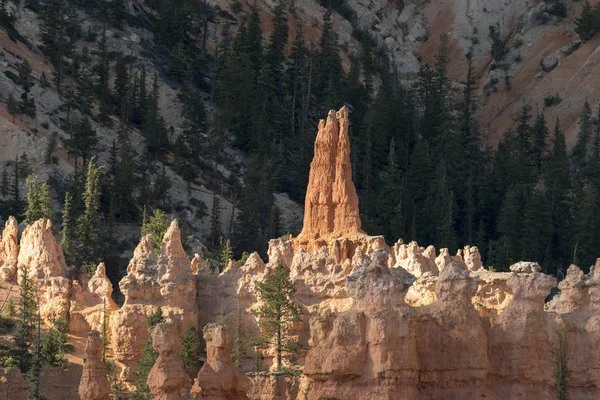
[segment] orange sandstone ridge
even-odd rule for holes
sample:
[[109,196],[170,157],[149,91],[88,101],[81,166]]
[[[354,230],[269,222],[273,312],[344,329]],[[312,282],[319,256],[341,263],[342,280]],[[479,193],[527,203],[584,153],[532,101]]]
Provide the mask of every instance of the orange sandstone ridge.
[[305,204],[304,224],[303,229],[297,239],[298,243],[306,247],[318,242],[323,243],[330,239],[366,235],[361,229],[361,223],[359,215],[358,198],[352,179],[352,172],[350,160],[350,145],[348,133],[348,109],[344,106],[337,112],[331,109],[326,120],[321,120],[314,146],[314,156],[311,164]]

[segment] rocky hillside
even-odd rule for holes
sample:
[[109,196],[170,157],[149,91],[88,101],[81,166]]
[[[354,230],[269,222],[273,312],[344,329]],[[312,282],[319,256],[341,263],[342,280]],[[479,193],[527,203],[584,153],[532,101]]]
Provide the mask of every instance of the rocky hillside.
[[[103,169],[101,211],[103,220],[113,226],[115,261],[108,261],[110,276],[121,276],[135,244],[144,209],[161,209],[179,219],[183,230],[190,235],[188,253],[200,252],[204,243],[215,257],[225,239],[231,239],[236,257],[257,248],[265,255],[267,238],[299,232],[316,122],[328,109],[346,104],[350,107],[350,139],[355,149],[351,158],[365,222],[372,232],[384,233],[389,241],[404,238],[424,240],[456,249],[474,241],[475,232],[483,225],[480,243],[484,259],[508,268],[507,257],[496,255],[501,237],[498,212],[510,184],[502,186],[485,207],[497,209],[489,220],[468,210],[463,188],[457,189],[451,233],[434,232],[435,219],[446,212],[441,204],[429,222],[414,206],[425,199],[413,194],[417,180],[432,180],[432,191],[446,192],[469,179],[454,172],[449,185],[441,189],[433,179],[438,159],[448,160],[448,155],[428,155],[429,172],[419,179],[409,167],[421,157],[420,137],[437,153],[439,132],[458,132],[464,116],[477,128],[475,148],[496,147],[526,103],[551,126],[558,117],[569,147],[575,146],[586,100],[593,111],[600,101],[594,88],[596,36],[583,43],[573,29],[584,3],[563,1],[565,16],[553,10],[557,2],[531,1],[416,0],[368,2],[350,0],[327,3],[299,0],[284,6],[274,2],[208,1],[192,7],[186,3],[181,8],[189,11],[189,20],[161,2],[115,1],[83,7],[74,2],[63,9],[65,52],[50,48],[48,30],[56,24],[47,12],[53,1],[5,2],[1,35],[0,111],[3,218],[10,214],[17,160],[24,154],[29,164],[25,170],[50,185],[54,212],[61,216],[66,192],[77,191],[77,172],[93,154]],[[423,98],[424,66],[437,64],[441,47],[444,51],[444,77],[450,84],[443,94],[451,109],[445,117],[453,126],[439,127],[429,119]],[[75,149],[79,122],[88,120],[94,137],[88,150]],[[393,167],[385,155],[393,150],[400,179],[385,189],[384,169]],[[36,107],[29,115],[14,108],[26,91]],[[26,60],[31,68],[31,88],[26,89],[19,74]],[[24,175],[17,184],[21,202],[17,214],[23,212],[26,194]],[[501,44],[501,57],[492,58],[493,41]],[[464,108],[465,88],[476,107]],[[469,55],[473,55],[470,83],[466,85]],[[386,226],[392,208],[399,220]],[[394,200],[407,194],[398,210]],[[465,171],[461,166],[443,166],[449,170]],[[231,50],[242,55],[232,63]]]

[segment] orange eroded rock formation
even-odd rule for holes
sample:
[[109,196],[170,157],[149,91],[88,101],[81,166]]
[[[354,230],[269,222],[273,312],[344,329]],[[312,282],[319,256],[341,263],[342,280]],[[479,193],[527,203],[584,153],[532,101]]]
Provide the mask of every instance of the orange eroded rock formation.
[[103,344],[99,331],[93,330],[88,333],[88,338],[85,353],[85,359],[80,383],[78,392],[81,399],[90,400],[108,400],[110,396],[111,390],[110,384],[108,380],[106,366],[102,360]]
[[127,269],[127,274],[121,281],[119,285],[126,298],[122,308],[111,315],[112,347],[116,360],[130,368],[136,368],[136,361],[140,359],[143,346],[146,339],[146,318],[160,307],[166,320],[174,323],[179,333],[191,325],[198,326],[198,307],[196,303],[196,282],[191,271],[191,263],[182,247],[179,228],[175,219],[165,234],[158,255],[153,251],[151,235],[142,236]]
[[7,281],[11,281],[15,276],[17,271],[18,253],[19,252],[17,234],[18,236],[18,225],[16,219],[11,216],[5,224],[5,226],[0,243],[0,279]]
[[180,348],[179,337],[177,330],[174,324],[169,322],[157,325],[152,332],[152,346],[159,355],[155,363],[148,376],[147,383],[150,389],[153,400],[190,400],[189,392],[187,392],[190,380],[184,369],[182,360],[176,355]]
[[304,223],[302,232],[297,239],[305,244],[313,241],[355,236],[365,234],[361,230],[361,222],[359,217],[358,198],[352,179],[352,173],[350,159],[350,145],[348,133],[348,110],[345,106],[337,112],[331,110],[326,120],[321,120],[314,147],[314,157],[311,163],[305,206]]
[[72,334],[81,335],[92,330],[102,330],[104,322],[107,326],[111,314],[118,310],[118,307],[111,296],[113,291],[112,285],[106,274],[106,268],[104,263],[100,263],[97,268],[95,273],[89,282],[81,284],[77,281],[72,281],[72,290],[70,307],[69,330]]
[[229,331],[227,327],[222,324],[209,324],[202,330],[207,347],[207,361],[199,372],[192,389],[192,395],[194,395],[196,400],[206,399],[215,400],[248,400],[247,393],[250,389],[250,381],[241,370],[234,365],[231,358],[231,339]]
[[20,243],[18,261],[18,274],[19,280],[23,271],[27,270],[27,275],[36,289],[41,316],[45,324],[52,325],[54,319],[61,318],[66,321],[70,305],[70,288],[71,282],[67,277],[67,267],[62,249],[52,233],[52,221],[40,219],[24,229]]

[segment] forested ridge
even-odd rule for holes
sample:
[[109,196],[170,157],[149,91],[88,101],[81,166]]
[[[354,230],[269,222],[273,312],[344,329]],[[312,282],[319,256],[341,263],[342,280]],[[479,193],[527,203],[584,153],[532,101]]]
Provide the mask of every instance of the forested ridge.
[[[321,21],[322,29],[318,42],[304,39],[305,24],[296,15],[293,3],[280,2],[272,9],[270,37],[262,35],[260,10],[254,3],[228,12],[203,2],[154,0],[141,4],[134,2],[137,12],[130,15],[122,0],[83,3],[57,0],[27,0],[26,6],[40,15],[42,50],[55,68],[52,81],[43,75],[35,84],[54,88],[60,93],[70,117],[63,122],[70,137],[63,142],[77,167],[67,183],[68,212],[58,213],[73,224],[91,216],[87,203],[99,195],[95,240],[111,243],[113,222],[140,222],[148,211],[159,207],[170,180],[155,167],[158,160],[192,183],[203,173],[210,188],[228,195],[240,212],[222,232],[218,201],[203,212],[211,216],[209,244],[216,252],[229,238],[236,258],[246,251],[265,252],[268,239],[283,235],[272,192],[286,192],[296,202],[303,202],[318,119],[345,104],[350,108],[350,133],[354,179],[358,191],[363,229],[372,235],[383,234],[389,243],[401,239],[455,250],[466,244],[478,245],[485,264],[504,271],[512,263],[522,259],[540,262],[546,272],[561,273],[572,262],[587,268],[595,261],[600,243],[600,143],[600,125],[594,109],[587,103],[581,112],[580,131],[574,148],[568,149],[558,121],[545,121],[544,109],[525,103],[496,149],[487,141],[487,128],[477,123],[477,81],[470,52],[461,83],[448,79],[448,38],[443,36],[434,64],[423,63],[417,79],[409,83],[400,81],[390,53],[365,30],[353,31],[361,51],[350,54],[339,46],[331,15],[345,10],[343,2],[331,5]],[[148,73],[135,57],[107,48],[107,32],[129,26],[151,30],[154,36],[144,56],[154,61],[162,77],[180,91],[183,124],[177,136],[158,113],[160,93],[157,76]],[[1,182],[3,215],[22,215],[28,207],[18,185],[27,175],[27,160],[19,160],[11,173],[4,169]],[[101,167],[100,185],[88,188],[97,138],[90,119],[112,127],[117,133],[110,151],[110,164]],[[18,76],[13,77],[23,90],[21,98],[9,98],[6,107],[12,115],[27,119],[36,115],[31,99],[31,72],[25,62]],[[81,233],[73,236],[75,245],[85,249],[80,265],[110,256],[111,246],[94,246]],[[490,44],[473,42],[472,46],[491,46],[494,69],[501,64],[506,43],[490,28]],[[244,154],[244,167],[227,177],[218,173],[217,164],[232,164],[230,148]],[[20,40],[7,1],[2,0],[0,22],[15,40]],[[577,20],[587,36],[596,32],[597,9]],[[99,20],[102,30],[82,32],[78,22],[86,16]],[[206,25],[220,20],[219,39],[209,49]],[[136,149],[128,136],[134,128],[145,136],[145,147]],[[507,77],[504,90],[515,90]],[[544,106],[552,108],[559,94]],[[156,177],[150,186],[150,172]],[[90,45],[76,46],[79,40]]]

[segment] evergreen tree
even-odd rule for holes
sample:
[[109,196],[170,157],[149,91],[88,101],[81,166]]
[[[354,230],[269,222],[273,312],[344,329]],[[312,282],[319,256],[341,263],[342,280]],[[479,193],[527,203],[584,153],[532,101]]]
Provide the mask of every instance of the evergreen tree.
[[57,91],[61,93],[63,80],[65,72],[68,66],[67,58],[73,55],[75,47],[75,42],[78,38],[80,29],[77,14],[74,8],[67,2],[60,0],[44,0],[42,4],[40,33],[43,51],[49,58],[55,69],[54,75]]
[[100,179],[101,175],[100,168],[96,164],[95,156],[93,157],[88,164],[86,176],[84,194],[83,192],[84,208],[83,213],[77,220],[77,225],[76,229],[78,241],[80,245],[77,254],[79,258],[79,267],[84,266],[90,271],[98,260],[100,244],[100,228],[101,224],[100,209],[100,200],[101,192]]
[[582,40],[586,41],[590,39],[597,33],[600,28],[600,10],[597,8],[592,8],[588,0],[586,0],[582,9],[581,16],[575,19],[576,29],[575,27],[575,32],[579,35]]
[[221,236],[221,205],[220,198],[213,192],[213,200],[211,212],[211,217],[210,224],[211,228],[210,239],[213,244],[217,244],[220,236]]
[[519,259],[520,237],[523,208],[523,204],[522,197],[518,189],[515,185],[511,185],[507,190],[504,196],[498,219],[497,231],[501,238],[497,246],[494,262],[495,267],[506,268]]
[[552,231],[553,233],[551,247],[552,251],[551,264],[552,267],[561,268],[566,264],[571,262],[571,254],[572,250],[571,241],[574,236],[572,227],[573,223],[572,200],[573,195],[572,184],[572,180],[569,171],[570,166],[565,137],[560,128],[558,119],[555,124],[554,135],[554,143],[552,152],[545,163],[544,170],[544,183],[546,187],[547,202],[550,207],[551,219],[553,226]]
[[10,189],[10,185],[8,179],[8,174],[6,168],[4,168],[2,172],[2,178],[0,182],[0,193],[3,197],[7,197]]
[[583,168],[586,162],[588,146],[592,134],[591,111],[590,104],[586,101],[584,104],[584,108],[579,123],[580,129],[578,134],[576,143],[572,150],[571,157],[576,168]]
[[582,267],[585,271],[595,262],[597,255],[597,250],[600,245],[600,197],[598,189],[593,185],[588,185],[583,195],[583,199],[579,208],[575,235],[576,245],[576,257]]
[[85,117],[71,125],[70,134],[70,138],[65,140],[65,144],[69,155],[75,157],[75,167],[77,171],[79,157],[80,159],[81,157],[83,166],[86,166],[88,160],[92,155],[97,144],[98,140],[96,132],[92,127],[88,118]]
[[540,169],[545,158],[547,154],[547,142],[549,134],[545,119],[543,114],[538,113],[533,128],[533,132],[534,136],[533,141],[533,150],[536,166]]
[[14,173],[10,193],[11,198],[10,205],[11,213],[13,216],[17,216],[21,215],[22,210],[23,206],[20,194],[20,169],[17,161],[15,161]]
[[136,390],[133,396],[134,400],[151,400],[152,398],[149,387],[146,382],[150,371],[159,355],[152,346],[152,342],[151,333],[153,328],[164,320],[161,307],[159,307],[152,315],[147,318],[147,338],[142,351],[142,359],[137,361],[138,370],[136,374],[138,379],[137,380]]
[[18,317],[18,321],[13,334],[13,339],[18,350],[19,358],[19,367],[22,372],[28,372],[31,360],[29,350],[35,338],[35,324],[37,305],[35,293],[35,289],[28,275],[28,267],[25,265],[20,268],[18,275],[20,290],[20,295]]
[[323,28],[320,40],[320,51],[318,59],[318,70],[317,74],[318,80],[316,95],[321,104],[319,112],[324,115],[329,110],[340,106],[341,96],[343,73],[339,52],[338,37],[333,28],[333,24],[331,18],[331,8],[325,12],[323,19]]
[[35,117],[36,107],[33,99],[30,95],[31,89],[33,85],[31,74],[31,68],[26,59],[20,66],[18,71],[19,73],[19,83],[22,87],[23,91],[21,95],[21,100],[19,106],[21,113],[30,117]]
[[[157,254],[159,252],[162,245],[162,241],[167,230],[169,226],[168,221],[168,217],[166,213],[159,209],[156,209],[150,217],[149,221],[144,221],[142,225],[141,234],[143,236],[148,235],[152,235],[152,242],[154,250]],[[144,211],[144,220],[145,218],[145,209]]]
[[67,333],[68,328],[66,323],[63,319],[54,320],[54,324],[46,334],[41,343],[41,357],[44,363],[45,364],[52,367],[62,367],[65,363],[64,355],[70,347],[67,343],[68,338]]
[[568,390],[567,379],[571,372],[568,366],[567,355],[568,357],[568,343],[564,333],[558,330],[556,331],[557,337],[557,345],[553,348],[552,352],[554,360],[554,375],[557,398],[559,400],[568,400]]
[[28,224],[32,224],[39,219],[52,219],[53,215],[51,205],[51,201],[49,187],[46,183],[40,185],[37,179],[37,175],[29,175],[26,180],[26,184],[28,191],[27,200],[28,204],[28,208],[25,214],[26,221]]
[[224,271],[227,267],[229,263],[229,261],[233,259],[233,252],[231,247],[231,243],[229,239],[225,240],[221,239],[221,250],[219,256],[219,270],[220,272]]
[[181,99],[184,106],[182,110],[182,116],[184,117],[183,130],[182,134],[185,147],[185,155],[196,162],[200,159],[199,155],[202,154],[202,145],[206,142],[205,138],[208,131],[206,109],[202,98],[199,92],[185,89],[182,93]]
[[20,110],[19,102],[13,97],[12,93],[10,93],[6,103],[7,110],[9,113],[13,118],[13,122],[15,122],[16,115],[19,114]]
[[178,355],[182,361],[185,371],[189,372],[194,371],[194,368],[198,367],[200,363],[201,342],[196,328],[191,324],[180,336],[180,340],[181,346]]
[[73,218],[71,206],[72,200],[71,193],[67,192],[64,199],[63,212],[63,216],[61,234],[61,240],[60,244],[64,254],[67,265],[71,265],[75,262],[74,251],[73,238],[74,240]]
[[550,242],[552,234],[552,223],[551,214],[545,193],[539,190],[534,190],[529,196],[524,206],[521,238],[520,245],[522,250],[521,254],[524,259],[535,261],[544,265],[549,260]]
[[[294,301],[296,290],[295,285],[289,276],[289,269],[280,263],[263,282],[257,283],[258,296],[262,304],[257,310],[253,311],[253,315],[258,318],[262,334],[255,342],[260,345],[274,345],[276,349],[276,371],[286,371],[282,361],[282,352],[288,352],[294,355],[299,349],[299,343],[288,336],[293,324],[299,322],[302,311]],[[293,358],[289,361],[293,363]]]
[[126,5],[124,0],[112,0],[109,4],[109,11],[110,21],[116,29],[123,29],[123,23],[127,15]]
[[106,33],[106,29],[103,25],[101,39],[99,45],[99,61],[95,68],[96,72],[96,92],[100,101],[100,110],[102,114],[107,115],[111,113],[112,104],[110,104],[111,96],[109,84],[110,78],[110,68],[108,54],[108,49]]
[[497,62],[502,60],[506,52],[505,45],[505,41],[501,37],[500,33],[496,26],[490,24],[489,29],[489,37],[492,43],[491,52],[493,59]]

